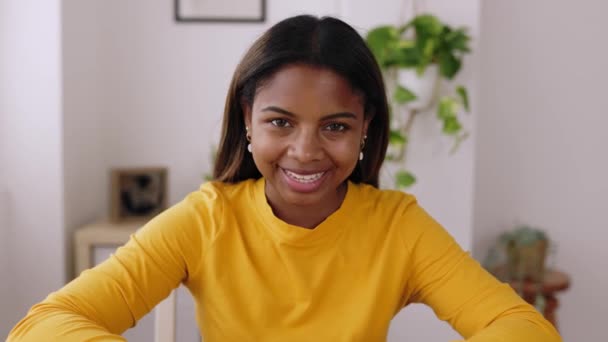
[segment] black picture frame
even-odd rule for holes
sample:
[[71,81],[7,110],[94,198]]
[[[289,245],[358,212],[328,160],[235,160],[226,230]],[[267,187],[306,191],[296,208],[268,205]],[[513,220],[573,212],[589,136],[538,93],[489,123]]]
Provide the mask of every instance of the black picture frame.
[[[258,11],[250,16],[230,16],[211,13],[204,14],[200,13],[182,13],[184,10],[183,2],[188,1],[200,1],[198,0],[174,0],[174,17],[176,22],[181,23],[262,23],[266,21],[267,1],[265,0],[255,0],[255,1],[259,2],[259,11]],[[242,1],[244,2],[253,0],[232,0],[235,1]],[[215,0],[219,3],[222,3],[222,0]]]
[[167,208],[168,198],[168,171],[167,167],[147,167],[145,168],[127,168],[111,169],[111,175],[110,218],[112,223],[117,223],[126,221],[141,220],[146,221],[159,214]]

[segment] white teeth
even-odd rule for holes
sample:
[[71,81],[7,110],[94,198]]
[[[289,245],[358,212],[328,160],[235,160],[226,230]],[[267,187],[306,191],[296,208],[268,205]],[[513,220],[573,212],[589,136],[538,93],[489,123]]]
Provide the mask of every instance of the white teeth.
[[286,170],[284,170],[287,175],[291,178],[299,182],[304,183],[310,183],[315,181],[319,179],[323,176],[325,172],[321,172],[313,174],[306,175],[302,175]]

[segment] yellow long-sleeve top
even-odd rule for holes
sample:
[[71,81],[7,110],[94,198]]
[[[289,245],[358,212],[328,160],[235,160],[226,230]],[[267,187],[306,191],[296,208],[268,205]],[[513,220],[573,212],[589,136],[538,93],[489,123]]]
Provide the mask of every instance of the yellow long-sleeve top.
[[347,193],[340,208],[314,229],[306,229],[290,225],[275,217],[265,198],[264,179],[244,181],[238,184],[208,183],[148,223],[109,259],[93,269],[83,272],[79,277],[32,308],[28,314],[10,333],[8,341],[122,341],[121,333],[131,327],[183,281],[195,300],[197,321],[206,342],[227,341],[385,341],[391,318],[408,303],[421,302],[430,305],[440,319],[445,320],[469,342],[527,341],[542,342],[561,341],[555,329],[532,307],[519,298],[508,285],[500,283],[459,247],[452,237],[418,205],[414,197],[397,191],[379,190],[370,186],[349,183]]

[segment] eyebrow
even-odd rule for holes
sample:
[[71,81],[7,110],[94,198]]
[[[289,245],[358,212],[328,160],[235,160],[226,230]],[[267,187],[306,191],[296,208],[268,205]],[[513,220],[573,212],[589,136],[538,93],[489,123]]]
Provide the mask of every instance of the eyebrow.
[[[337,112],[339,113],[335,113],[324,116],[320,119],[325,120],[327,120],[339,118],[345,118],[356,119],[357,117],[354,113],[348,112]],[[296,117],[296,114],[276,106],[269,106],[264,108],[260,111],[266,112],[264,111],[271,111],[292,117]]]

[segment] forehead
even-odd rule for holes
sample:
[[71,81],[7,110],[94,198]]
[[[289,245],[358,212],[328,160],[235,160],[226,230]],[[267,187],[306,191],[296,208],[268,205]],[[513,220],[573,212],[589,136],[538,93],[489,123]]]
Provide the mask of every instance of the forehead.
[[262,105],[277,104],[289,105],[307,108],[313,111],[349,110],[358,112],[363,110],[363,103],[361,94],[353,89],[351,85],[346,79],[329,69],[305,65],[297,64],[284,67],[278,71],[259,88],[254,101],[254,108],[258,104]]

